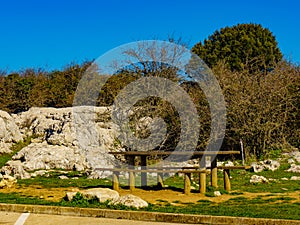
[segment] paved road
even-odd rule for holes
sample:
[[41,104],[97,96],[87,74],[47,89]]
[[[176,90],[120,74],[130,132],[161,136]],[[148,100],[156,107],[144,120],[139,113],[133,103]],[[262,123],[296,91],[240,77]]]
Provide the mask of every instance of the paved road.
[[51,215],[43,214],[26,214],[6,212],[0,212],[0,225],[30,225],[61,225],[59,224],[66,225],[105,225],[181,225],[183,224],[171,223],[147,222],[142,221],[122,220],[115,219],[99,218],[80,217],[66,216]]

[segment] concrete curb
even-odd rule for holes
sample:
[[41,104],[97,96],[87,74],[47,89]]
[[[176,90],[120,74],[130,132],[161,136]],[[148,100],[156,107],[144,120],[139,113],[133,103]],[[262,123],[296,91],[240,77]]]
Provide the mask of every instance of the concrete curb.
[[166,213],[150,212],[136,211],[114,210],[103,209],[85,208],[62,207],[54,206],[31,205],[15,204],[4,204],[0,203],[0,211],[5,211],[22,213],[27,212],[39,214],[45,214],[60,215],[69,216],[92,217],[97,217],[119,219],[124,219],[144,221],[161,222],[179,223],[194,224],[225,224],[248,225],[300,225],[300,221],[292,220],[266,219],[256,218],[238,217],[220,216],[200,215],[184,214]]

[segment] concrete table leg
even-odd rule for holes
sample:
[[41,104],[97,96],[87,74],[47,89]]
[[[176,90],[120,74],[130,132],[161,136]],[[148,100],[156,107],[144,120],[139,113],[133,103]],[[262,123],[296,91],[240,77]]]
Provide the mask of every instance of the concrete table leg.
[[158,173],[157,176],[157,185],[162,188],[164,188],[163,175],[163,173]]
[[199,164],[200,162],[200,170],[199,185],[199,189],[200,193],[204,194],[206,191],[206,165],[205,158],[201,158]]
[[[141,185],[142,187],[147,186],[147,173],[145,172],[141,172]],[[141,156],[141,168],[144,169],[146,168],[147,164],[147,156]]]
[[218,186],[217,170],[217,162],[216,157],[211,163],[211,186],[217,188]]
[[[129,186],[131,191],[133,191],[135,188],[135,173],[133,172],[129,172]],[[129,164],[128,168],[130,169],[134,169],[135,156],[129,156],[128,161],[129,159]]]
[[227,191],[231,191],[230,176],[230,174],[229,169],[225,169],[223,170],[224,180],[224,189]]
[[119,189],[119,172],[113,172],[113,179],[112,180],[113,190],[118,191]]
[[184,194],[190,194],[191,186],[191,173],[184,173]]

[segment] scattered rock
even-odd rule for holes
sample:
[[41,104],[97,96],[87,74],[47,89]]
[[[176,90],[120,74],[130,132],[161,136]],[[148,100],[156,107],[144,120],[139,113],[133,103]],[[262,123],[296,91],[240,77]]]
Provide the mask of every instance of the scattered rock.
[[289,180],[288,178],[284,177],[280,179],[286,181]]
[[268,179],[264,178],[266,177],[254,175],[252,177],[251,175],[250,182],[251,183],[268,183]]
[[298,181],[300,180],[300,177],[298,176],[293,176],[289,179],[291,180]]
[[286,169],[287,172],[300,173],[300,165],[292,164],[290,168],[287,170]]
[[288,161],[289,164],[294,164],[295,162],[296,161],[292,158],[288,159]]
[[116,200],[114,200],[109,204],[117,205],[119,204],[124,205],[128,207],[140,208],[147,207],[148,205],[148,203],[139,197],[136,196],[131,194],[127,194],[127,195],[122,196]]
[[273,160],[265,160],[264,163],[264,167],[268,170],[274,171],[278,169],[279,169],[280,165],[279,161]]
[[217,197],[221,196],[221,195],[220,191],[214,191],[214,196]]
[[265,170],[269,170],[274,171],[278,169],[279,169],[280,165],[279,161],[273,160],[264,160],[266,161],[261,161],[257,163],[255,162],[251,164],[252,168],[253,171],[257,173],[260,172],[264,171]]
[[17,179],[11,176],[7,175],[3,175],[2,180],[0,182],[0,188],[10,188],[14,186],[17,182]]
[[45,170],[40,170],[33,172],[31,175],[31,177],[43,176],[49,172]]
[[251,164],[252,170],[256,173],[262,172],[264,170],[264,166],[259,164],[255,162]]
[[277,179],[271,178],[269,178],[268,181],[278,182],[277,181]]
[[300,152],[297,148],[296,150],[288,153],[283,154],[287,157],[290,157],[289,161],[290,160],[294,160],[294,162],[289,162],[290,164],[295,163],[295,161],[299,163],[300,163]]
[[67,176],[63,175],[57,177],[60,179],[69,179]]

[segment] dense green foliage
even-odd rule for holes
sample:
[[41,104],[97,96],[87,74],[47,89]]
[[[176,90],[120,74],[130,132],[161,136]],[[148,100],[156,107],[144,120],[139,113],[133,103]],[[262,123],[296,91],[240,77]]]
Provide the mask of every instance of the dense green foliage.
[[226,27],[216,31],[203,42],[200,42],[193,47],[192,51],[202,59],[211,67],[215,66],[220,61],[225,61],[227,66],[232,70],[236,70],[240,71],[247,68],[251,71],[262,70],[270,70],[282,59],[282,55],[273,34],[266,28],[264,28],[260,25],[256,24],[239,24],[232,27]]

